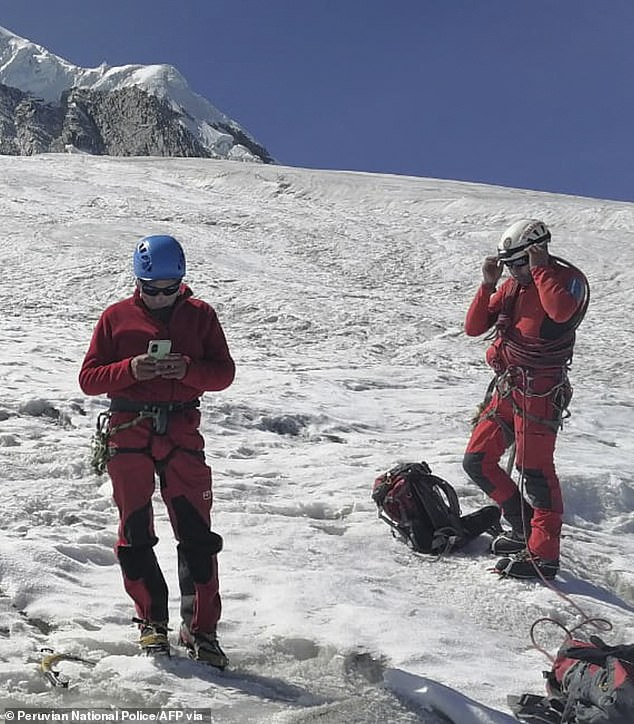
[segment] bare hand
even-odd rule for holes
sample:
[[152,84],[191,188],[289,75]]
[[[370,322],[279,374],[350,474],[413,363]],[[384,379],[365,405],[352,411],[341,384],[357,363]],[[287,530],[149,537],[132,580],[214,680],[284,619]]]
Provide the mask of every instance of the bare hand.
[[482,266],[483,280],[485,284],[496,285],[502,274],[503,270],[503,263],[495,256],[487,256],[484,261]]
[[147,354],[143,354],[135,357],[131,360],[131,368],[132,374],[137,381],[146,381],[154,378],[158,375],[157,366],[157,360]]
[[530,268],[548,266],[549,262],[549,254],[545,244],[532,244],[528,249]]
[[178,353],[170,353],[164,358],[157,361],[157,374],[165,379],[172,379],[179,380],[183,379],[187,371],[187,359]]

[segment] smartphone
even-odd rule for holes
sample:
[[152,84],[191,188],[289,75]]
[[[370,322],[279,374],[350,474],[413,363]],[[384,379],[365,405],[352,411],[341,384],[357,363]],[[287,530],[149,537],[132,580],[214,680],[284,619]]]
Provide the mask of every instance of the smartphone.
[[171,352],[171,340],[151,340],[148,344],[147,354],[156,359],[162,359]]

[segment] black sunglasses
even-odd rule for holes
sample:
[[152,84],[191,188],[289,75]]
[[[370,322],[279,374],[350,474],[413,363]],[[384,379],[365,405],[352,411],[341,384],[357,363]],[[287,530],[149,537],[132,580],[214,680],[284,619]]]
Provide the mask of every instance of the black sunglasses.
[[181,284],[181,280],[166,287],[158,287],[146,281],[140,280],[139,279],[141,291],[148,296],[154,297],[162,294],[166,296],[170,296],[178,292]]
[[504,261],[504,265],[509,268],[519,268],[524,266],[528,264],[529,260],[528,256],[524,256],[514,260]]

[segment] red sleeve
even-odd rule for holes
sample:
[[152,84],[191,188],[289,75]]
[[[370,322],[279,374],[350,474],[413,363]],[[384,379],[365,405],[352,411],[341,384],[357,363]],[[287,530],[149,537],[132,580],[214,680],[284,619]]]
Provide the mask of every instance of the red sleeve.
[[217,391],[225,389],[232,383],[235,376],[235,365],[229,351],[225,335],[215,312],[210,309],[209,321],[204,332],[204,355],[202,359],[189,360],[187,372],[181,382],[191,387],[205,391]]
[[234,379],[235,369],[224,334],[214,310],[206,304],[200,303],[196,306],[185,305],[182,310],[183,316],[174,322],[180,326],[174,332],[180,343],[179,347],[188,364],[185,376],[180,380],[169,381],[156,378],[142,382],[137,381],[132,375],[131,362],[134,356],[142,353],[144,343],[153,333],[152,325],[142,330],[144,320],[136,318],[134,306],[123,308],[117,306],[113,311],[106,310],[102,315],[95,329],[79,374],[79,383],[83,392],[90,395],[107,394],[112,397],[127,389],[123,396],[149,400],[158,399],[189,400],[205,391],[219,391],[229,386]]
[[90,395],[97,395],[119,391],[136,383],[131,371],[129,358],[117,361],[109,362],[114,358],[111,330],[105,313],[100,319],[93,333],[89,348],[84,359],[79,375],[79,385],[84,393]]
[[583,299],[585,282],[575,275],[562,275],[555,266],[532,267],[531,272],[543,309],[549,318],[558,323],[565,323],[572,317],[579,307]]
[[504,294],[504,286],[495,292],[495,287],[489,284],[481,284],[467,312],[465,323],[465,333],[469,336],[479,336],[491,328],[495,322],[501,307]]

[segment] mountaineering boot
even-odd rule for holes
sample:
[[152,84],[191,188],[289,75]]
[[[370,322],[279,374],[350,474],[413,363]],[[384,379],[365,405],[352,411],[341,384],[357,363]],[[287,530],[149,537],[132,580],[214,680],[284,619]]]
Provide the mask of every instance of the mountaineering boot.
[[207,633],[195,632],[191,632],[185,623],[181,623],[179,640],[180,644],[187,648],[190,658],[202,662],[206,663],[222,670],[228,665],[228,659],[221,648],[218,642],[215,631]]
[[144,621],[137,619],[133,619],[139,626],[140,635],[139,638],[139,644],[143,652],[149,655],[170,656],[170,646],[167,633],[168,631],[167,622],[156,622]]
[[514,555],[504,557],[498,560],[494,569],[501,577],[507,577],[526,580],[543,578],[547,580],[551,580],[555,578],[559,567],[559,560],[546,561],[532,554],[527,549]]
[[502,555],[506,555],[518,553],[522,551],[526,548],[527,542],[525,537],[522,533],[513,530],[503,532],[492,540],[490,549],[493,554]]

